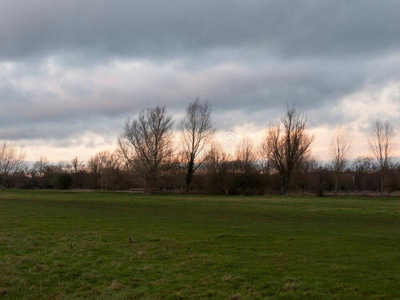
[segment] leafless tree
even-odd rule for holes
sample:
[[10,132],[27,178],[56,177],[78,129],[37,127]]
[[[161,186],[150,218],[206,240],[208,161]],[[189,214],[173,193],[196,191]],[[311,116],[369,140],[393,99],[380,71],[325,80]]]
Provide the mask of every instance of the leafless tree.
[[201,103],[199,99],[196,99],[195,101],[189,104],[186,110],[186,115],[180,125],[182,145],[183,147],[183,155],[186,165],[186,192],[189,191],[194,174],[201,164],[198,160],[199,156],[212,139],[215,130],[210,116],[211,112],[211,105],[206,101]]
[[370,148],[374,155],[377,160],[380,170],[381,180],[381,185],[380,189],[381,191],[381,195],[383,195],[385,188],[385,184],[386,176],[388,172],[389,165],[392,159],[395,150],[395,146],[393,142],[394,134],[393,126],[388,122],[383,122],[379,120],[376,120],[373,125],[369,140],[368,139]]
[[48,160],[46,156],[41,155],[39,159],[34,163],[32,170],[32,177],[36,177],[37,179],[38,186],[40,189],[44,187],[44,179],[46,172],[47,168],[50,166]]
[[101,167],[100,178],[102,185],[106,190],[112,188],[112,184],[116,179],[117,174],[119,170],[120,164],[119,156],[116,153],[107,151],[104,151],[99,153],[99,154],[101,158]]
[[36,176],[43,176],[45,172],[45,171],[49,164],[48,160],[46,156],[41,155],[39,159],[34,163],[33,168],[36,174]]
[[307,119],[294,106],[290,107],[288,106],[286,114],[281,120],[282,124],[274,126],[271,125],[268,130],[263,144],[265,148],[263,152],[266,153],[268,158],[273,166],[279,173],[282,181],[281,188],[281,194],[285,194],[288,190],[291,178],[296,168],[301,165],[302,161],[308,157],[310,153],[312,144],[314,140],[314,136],[309,135],[306,131]]
[[85,167],[85,166],[84,162],[80,161],[78,157],[76,157],[71,160],[71,165],[74,173],[77,173],[82,171]]
[[74,183],[75,187],[78,187],[78,181],[79,173],[83,171],[85,167],[85,164],[81,161],[80,161],[78,157],[76,157],[71,160],[72,171],[74,176]]
[[335,195],[337,195],[338,185],[338,179],[341,172],[343,172],[347,162],[348,162],[348,157],[351,146],[351,142],[350,137],[347,131],[344,127],[339,127],[335,132],[332,138],[330,146],[330,154],[331,164],[334,172],[335,178]]
[[237,147],[236,152],[236,156],[237,170],[244,173],[254,170],[256,166],[257,156],[254,147],[253,143],[250,139],[246,137],[241,142]]
[[120,169],[120,158],[119,153],[107,151],[101,151],[89,159],[88,164],[88,168],[92,174],[95,182],[95,188],[103,188],[107,190],[112,188],[114,183],[117,178],[117,175]]
[[360,186],[362,191],[366,191],[367,189],[367,182],[368,174],[374,173],[376,170],[376,166],[372,157],[364,156],[359,156],[353,161],[352,166],[353,174],[358,177],[360,178]]
[[174,154],[171,130],[173,125],[172,116],[168,115],[165,107],[156,107],[140,111],[138,118],[132,121],[127,120],[124,133],[119,139],[119,149],[122,156],[131,167],[135,169],[136,173],[144,179],[145,183],[145,190],[150,191],[157,187],[158,180],[162,174],[168,170],[174,165],[173,154]]
[[22,150],[11,144],[6,142],[4,142],[0,147],[0,185],[1,189],[6,189],[6,181],[8,176],[15,173],[20,171],[24,166],[24,161],[25,155]]
[[71,173],[72,171],[72,166],[69,162],[62,160],[61,161],[57,161],[59,162],[55,165],[55,168],[59,170],[59,172],[67,173]]
[[228,175],[230,169],[231,159],[229,154],[225,152],[219,144],[213,143],[210,147],[205,155],[204,160],[202,167],[203,172],[206,176],[206,185],[209,190],[214,193],[224,193],[228,194],[229,187],[230,185]]
[[100,155],[97,154],[92,157],[89,160],[87,164],[89,170],[93,178],[94,184],[94,188],[97,189],[99,188],[99,182],[101,171],[102,166],[101,155]]
[[223,149],[219,144],[213,143],[205,155],[204,162],[204,168],[207,174],[208,173],[219,173],[223,170],[227,169],[227,165],[228,165],[231,159],[230,160],[230,155],[223,150]]

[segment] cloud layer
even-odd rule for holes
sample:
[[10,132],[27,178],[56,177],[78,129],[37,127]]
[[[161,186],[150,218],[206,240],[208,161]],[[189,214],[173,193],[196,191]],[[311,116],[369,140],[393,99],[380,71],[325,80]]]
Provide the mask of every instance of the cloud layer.
[[3,0],[0,16],[0,39],[2,43],[0,50],[3,59],[18,59],[35,56],[41,57],[61,53],[69,55],[84,55],[86,59],[125,57],[160,61],[173,58],[192,57],[199,55],[219,54],[224,57],[231,55],[252,54],[258,53],[261,57],[267,53],[290,57],[318,56],[325,57],[373,55],[397,51],[400,41],[396,38],[400,32],[400,25],[398,21],[398,11],[400,4],[395,0],[374,1],[374,0],[340,2],[336,1],[299,0],[247,0],[206,0],[202,1],[188,0],[162,1],[158,0],[137,0],[133,1],[121,0],[111,2],[103,0],[42,0],[28,2],[23,0]]
[[18,0],[0,0],[0,139],[39,143],[51,143],[59,147],[74,147],[88,144],[88,137],[94,135],[102,138],[104,143],[114,140],[121,130],[125,119],[146,107],[154,105],[166,105],[178,120],[188,102],[198,97],[209,100],[213,105],[216,124],[222,130],[232,130],[246,123],[261,129],[280,116],[287,103],[294,103],[308,114],[311,127],[331,127],[341,124],[348,124],[360,132],[366,131],[368,122],[378,117],[390,119],[398,125],[400,69],[400,23],[398,17],[400,1],[349,1],[283,0],[269,1],[210,0],[198,1],[186,0],[166,1],[144,0],[139,1],[49,0],[28,1]]

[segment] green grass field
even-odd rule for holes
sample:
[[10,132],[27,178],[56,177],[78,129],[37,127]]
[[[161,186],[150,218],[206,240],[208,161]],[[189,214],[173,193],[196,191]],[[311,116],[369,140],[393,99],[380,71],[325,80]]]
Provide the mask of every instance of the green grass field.
[[0,298],[51,299],[91,298],[96,299],[200,299],[209,298],[222,299],[315,298],[346,299],[363,298],[400,298],[400,200],[396,198],[317,198],[174,196],[147,196],[118,193],[85,193],[38,191],[0,191]]

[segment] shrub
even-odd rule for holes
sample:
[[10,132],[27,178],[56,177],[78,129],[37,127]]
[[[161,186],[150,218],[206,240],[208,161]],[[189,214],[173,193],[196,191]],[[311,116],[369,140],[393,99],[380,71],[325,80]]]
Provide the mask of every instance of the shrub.
[[70,188],[72,184],[73,180],[72,176],[68,174],[60,174],[58,178],[58,187],[65,190]]

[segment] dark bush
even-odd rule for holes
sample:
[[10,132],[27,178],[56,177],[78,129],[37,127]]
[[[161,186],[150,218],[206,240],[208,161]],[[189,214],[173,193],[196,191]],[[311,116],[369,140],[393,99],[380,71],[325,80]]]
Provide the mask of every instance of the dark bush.
[[71,186],[73,182],[73,179],[71,175],[67,174],[60,174],[58,178],[58,188],[65,190],[69,189]]

